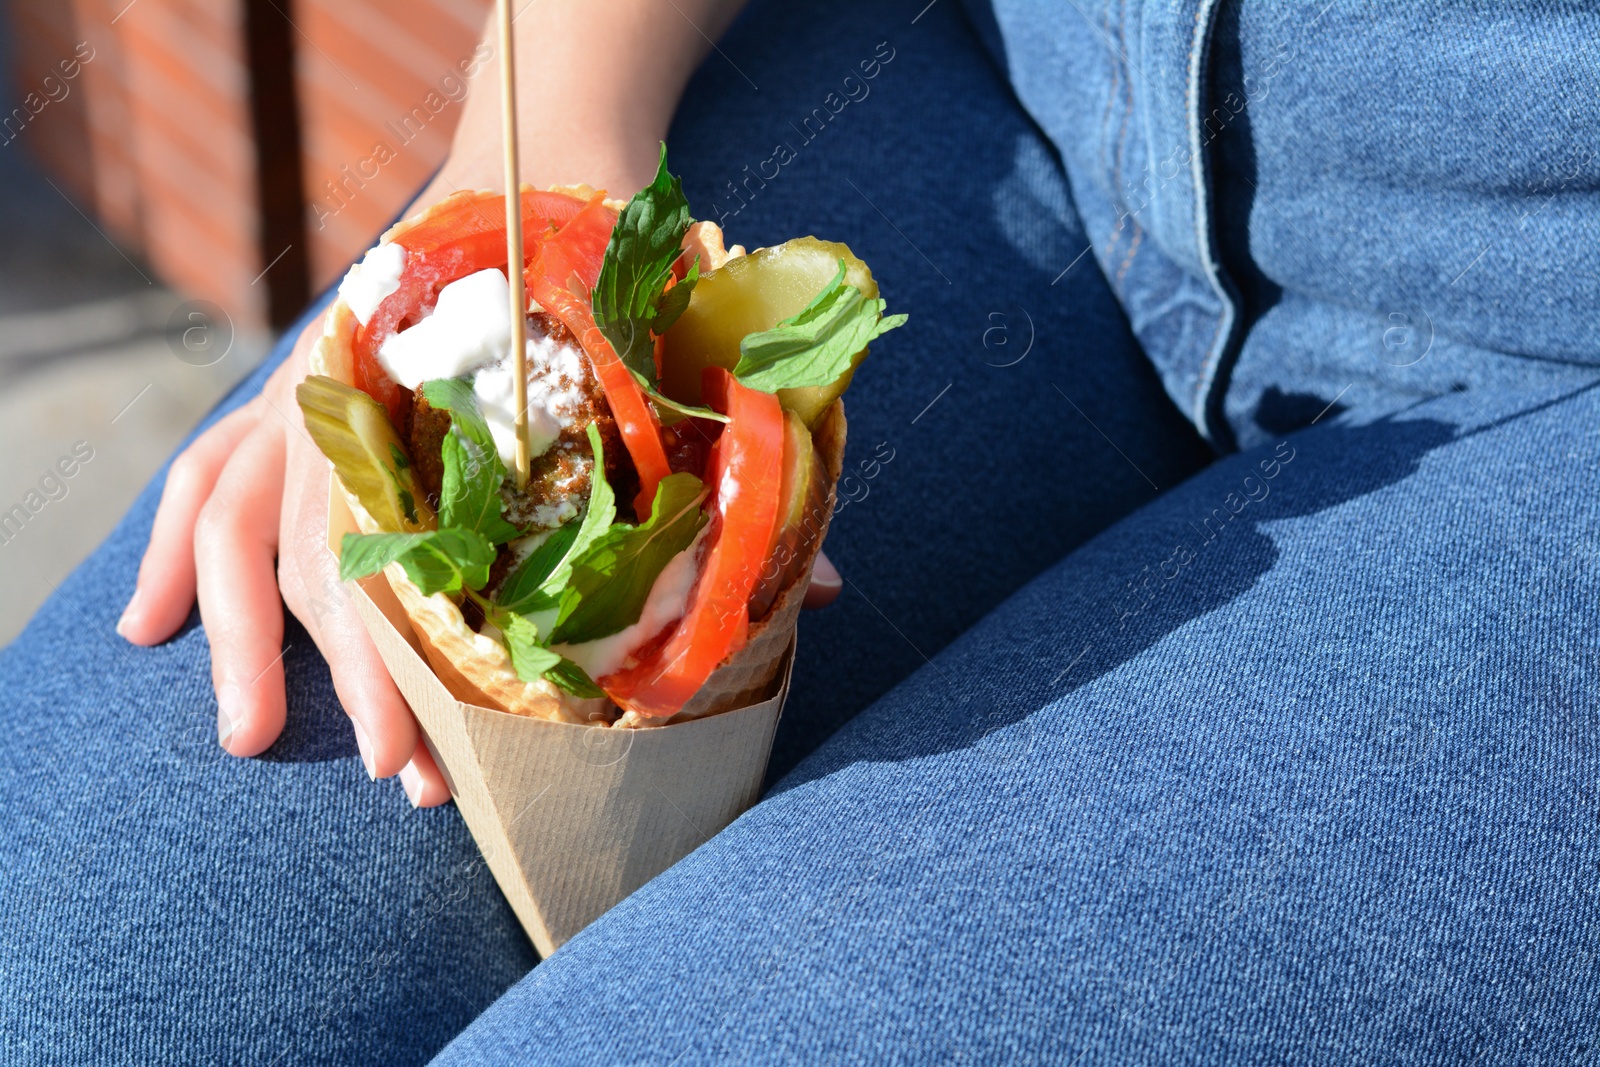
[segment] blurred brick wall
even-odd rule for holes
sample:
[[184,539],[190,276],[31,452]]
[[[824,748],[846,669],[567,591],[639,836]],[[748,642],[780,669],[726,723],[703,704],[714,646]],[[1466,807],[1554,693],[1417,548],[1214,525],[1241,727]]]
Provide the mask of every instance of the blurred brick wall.
[[[133,138],[133,177],[139,193],[139,241],[154,269],[175,286],[212,299],[235,316],[259,320],[264,314],[265,289],[252,283],[263,267],[257,249],[255,166],[248,115],[249,78],[244,59],[239,7],[210,0],[138,0],[109,31],[115,33],[122,66],[128,134]],[[103,5],[80,0],[79,7],[104,9]]]
[[294,19],[305,35],[297,54],[312,282],[315,289],[336,278],[410,200],[445,157],[466,90],[496,92],[496,54],[475,51],[489,11],[489,0],[297,0]]
[[[273,257],[264,249],[261,189],[251,106],[252,54],[245,41],[247,0],[6,0],[16,42],[10,100],[1,111],[0,147],[24,147],[34,154],[60,189],[122,244],[180,290],[217,302],[244,326],[261,326],[268,317],[267,284],[257,281]],[[290,19],[305,219],[302,238],[314,292],[337,277],[417,190],[445,155],[467,86],[493,83],[493,55],[475,50],[490,0],[269,0],[271,14]]]
[[[248,114],[249,86],[237,5],[199,0],[140,0],[125,11],[98,0],[10,0],[16,47],[14,95],[25,101],[53,79],[67,86],[64,98],[41,109],[16,140],[43,161],[51,178],[128,250],[140,256],[172,285],[212,300],[246,323],[260,322],[265,313],[264,290],[250,284],[258,273],[254,173]],[[67,82],[61,61],[87,56],[77,77]]]
[[[12,3],[14,49],[13,62],[14,85],[6,87],[9,95],[26,110],[29,94],[41,94],[48,102],[22,131],[6,130],[8,150],[30,149],[76,203],[131,242],[138,229],[132,169],[134,163],[117,56],[106,48],[106,32],[82,33],[77,7],[88,7],[80,0],[55,3]],[[103,173],[100,182],[94,178],[97,164]],[[90,61],[72,64],[86,54]],[[88,35],[95,37],[98,47],[88,42]]]

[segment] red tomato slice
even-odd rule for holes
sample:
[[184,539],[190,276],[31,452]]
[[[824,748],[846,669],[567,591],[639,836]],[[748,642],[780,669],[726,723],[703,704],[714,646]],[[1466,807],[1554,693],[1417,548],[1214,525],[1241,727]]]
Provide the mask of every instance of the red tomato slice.
[[714,445],[707,473],[713,487],[711,544],[684,616],[662,644],[659,654],[636,666],[596,680],[618,706],[652,717],[671,717],[691,699],[725,658],[743,647],[748,637],[750,596],[758,583],[778,519],[785,421],[776,396],[740,385],[727,370],[713,367],[702,372],[705,402],[731,419]]
[[658,483],[671,472],[656,417],[639,386],[594,322],[587,292],[580,296],[557,280],[582,274],[573,270],[559,246],[547,246],[530,265],[527,274],[528,288],[535,301],[572,331],[590,359],[640,479],[640,492],[633,502],[636,515],[648,517]]
[[[413,222],[401,222],[385,236],[412,251],[425,254],[448,250],[460,253],[464,258],[480,265],[476,269],[505,264],[505,199],[503,195],[470,192],[457,194],[441,202],[436,210]],[[521,195],[524,230],[525,258],[550,229],[561,227],[584,209],[588,202],[571,194],[524,189]]]
[[536,303],[567,325],[589,356],[640,478],[640,490],[634,501],[635,515],[648,516],[659,481],[671,473],[658,419],[639,386],[593,320],[591,297],[617,217],[597,196],[543,243],[528,271],[528,288]]
[[[542,241],[542,251],[547,263],[556,264],[555,250],[559,250],[563,265],[581,282],[583,299],[588,302],[603,264],[605,252],[618,218],[616,213],[604,205],[602,197],[598,194],[555,232]],[[559,284],[569,284],[569,275],[552,275]]]
[[[384,404],[395,426],[404,427],[408,400],[403,390],[388,377],[377,357],[378,348],[408,319],[415,318],[430,305],[444,285],[482,269],[506,266],[504,195],[464,191],[448,197],[418,219],[399,223],[384,236],[407,250],[407,263],[400,288],[381,303],[366,326],[358,327],[354,339],[355,385]],[[598,195],[586,201],[571,194],[523,190],[521,200],[525,237],[525,259],[537,252],[543,240],[575,223],[582,223],[563,245],[585,266],[592,256],[596,276],[617,214],[606,208]]]

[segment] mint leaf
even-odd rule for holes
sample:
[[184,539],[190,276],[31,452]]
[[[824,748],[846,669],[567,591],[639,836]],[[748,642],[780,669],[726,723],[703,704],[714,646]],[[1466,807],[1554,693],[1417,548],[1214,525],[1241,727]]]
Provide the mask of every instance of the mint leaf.
[[593,681],[585,670],[573,661],[561,656],[559,663],[547,670],[545,676],[553,683],[571,695],[581,698],[598,698],[606,695],[602,689]]
[[881,316],[886,304],[882,299],[868,300],[859,289],[844,283],[845,267],[842,259],[834,279],[800,312],[769,330],[747,335],[740,344],[741,358],[733,372],[742,384],[769,393],[788,388],[825,386],[834,382],[853,366],[853,357],[877,337],[905,323],[907,315]]
[[478,589],[487,583],[489,569],[496,555],[494,546],[482,535],[472,530],[453,528],[420,533],[346,534],[340,544],[340,578],[346,581],[375,574],[391,562],[398,562],[424,595],[439,593],[459,593],[466,589]]
[[499,626],[516,673],[522,681],[532,683],[543,677],[548,670],[561,662],[562,656],[539,644],[537,628],[522,616],[514,613],[506,612],[492,620]]
[[531,621],[516,613],[497,614],[494,621],[499,625],[515,671],[522,681],[530,683],[545,678],[568,693],[581,698],[601,697],[605,694],[579,665],[538,643],[538,630]]
[[381,570],[405,551],[409,551],[429,538],[431,533],[412,533],[368,534],[346,533],[340,542],[340,581],[348,581],[366,577]]
[[726,423],[730,421],[728,417],[709,408],[680,403],[659,393],[650,382],[641,375],[634,373],[635,380],[647,397],[660,408],[683,417],[702,418]]
[[556,599],[541,588],[561,563],[572,555],[571,549],[579,530],[579,524],[570,522],[556,530],[519,564],[500,586],[495,595],[495,605],[522,615],[544,610],[556,605]]
[[551,643],[581,643],[614,634],[637,622],[656,578],[674,556],[685,550],[708,519],[700,507],[708,492],[705,486],[690,473],[671,474],[659,483],[649,519],[638,526],[615,524],[573,561],[570,578],[561,594],[560,612],[550,637]]
[[444,438],[442,444],[443,475],[441,487],[439,517],[442,527],[467,529],[481,534],[494,544],[504,543],[520,535],[521,531],[503,518],[503,503],[500,493],[503,473],[495,468],[501,466],[497,455],[486,455],[478,444],[452,430]]
[[[651,184],[632,197],[622,212],[611,235],[592,296],[595,322],[628,368],[653,383],[656,377],[652,332],[661,333],[666,327],[656,324],[661,315],[662,293],[692,218],[679,180],[668,173],[666,147],[662,145],[657,175]],[[676,288],[686,289],[681,297],[672,297],[667,303],[668,324],[682,312],[677,301],[687,301],[694,284],[687,279]]]
[[572,562],[613,526],[616,517],[615,496],[605,476],[605,457],[602,438],[597,427],[592,422],[586,429],[594,460],[591,476],[590,498],[571,549],[551,572],[543,585],[546,590],[557,590],[567,583]]
[[688,306],[692,292],[700,277],[698,254],[690,265],[683,279],[671,288],[660,293],[655,302],[655,316],[651,326],[653,332],[659,335],[665,333],[677,320]]
[[525,614],[554,607],[556,600],[571,571],[571,562],[612,526],[616,513],[614,492],[606,481],[603,445],[598,429],[591,423],[587,429],[594,457],[589,500],[581,523],[569,523],[559,528],[526,558],[503,583],[496,597],[497,604],[507,610]]
[[441,527],[460,527],[480,533],[495,545],[518,537],[521,531],[504,520],[500,490],[507,474],[486,422],[482,416],[469,383],[459,378],[423,382],[422,391],[431,406],[451,413],[451,431],[444,437],[441,447],[443,470],[439,515]]
[[451,412],[452,427],[498,458],[498,453],[488,426],[480,411],[470,381],[463,379],[437,379],[424,382],[420,388],[431,407]]

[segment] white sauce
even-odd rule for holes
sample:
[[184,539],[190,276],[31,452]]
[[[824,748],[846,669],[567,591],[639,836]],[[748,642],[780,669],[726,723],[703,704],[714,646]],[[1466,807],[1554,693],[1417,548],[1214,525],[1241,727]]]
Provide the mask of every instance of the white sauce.
[[363,326],[367,325],[381,303],[398,290],[406,262],[405,249],[397,243],[386,243],[369,250],[359,264],[353,265],[339,286],[339,295]]
[[509,290],[505,275],[497,268],[488,268],[448,284],[440,292],[432,315],[383,341],[377,356],[392,380],[409,389],[416,389],[423,381],[440,378],[457,378],[505,355],[509,346]]
[[[515,422],[514,373],[507,355],[510,345],[509,288],[504,272],[490,267],[442,287],[432,315],[385,340],[377,356],[392,380],[413,390],[424,381],[473,375],[474,393],[504,463],[509,467],[515,462]],[[572,422],[581,404],[586,364],[582,351],[535,332],[527,338],[529,451],[534,456],[543,454]]]
[[649,593],[638,622],[613,635],[595,641],[572,645],[559,644],[551,647],[584,668],[591,678],[599,679],[626,666],[631,653],[670,623],[683,617],[698,571],[696,562],[699,546],[705,534],[704,528],[687,549],[675,556],[659,574]]
[[532,522],[538,526],[552,528],[559,526],[577,516],[578,508],[573,498],[568,497],[555,504],[537,504],[532,510]]
[[[527,390],[529,455],[542,455],[555,441],[564,428],[570,427],[583,400],[584,358],[578,350],[540,334],[531,334],[527,341],[527,364],[529,375]],[[474,392],[502,458],[509,468],[515,461],[514,374],[508,360],[502,358],[478,371],[474,379]],[[509,338],[502,342],[502,351],[509,348]]]

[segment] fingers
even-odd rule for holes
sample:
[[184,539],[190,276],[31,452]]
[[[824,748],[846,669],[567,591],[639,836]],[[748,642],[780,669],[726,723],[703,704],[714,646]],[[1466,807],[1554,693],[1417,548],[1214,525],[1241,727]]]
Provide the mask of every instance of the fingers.
[[170,637],[186,619],[196,599],[194,537],[196,519],[230,456],[259,420],[259,405],[250,405],[229,414],[201,435],[174,461],[169,470],[149,542],[140,567],[136,589],[115,629],[133,644],[150,646]]
[[326,460],[298,434],[288,439],[288,491],[281,533],[279,577],[285,600],[313,637],[328,664],[339,700],[351,719],[361,757],[369,777],[388,777],[401,772],[418,746],[418,732],[412,713],[388,672],[338,576],[337,562],[327,545],[329,475]]
[[328,663],[339,700],[351,719],[361,756],[369,777],[385,778],[401,772],[421,748],[415,720],[384,665],[360,617],[340,593],[334,609],[320,616],[315,629],[318,645]]
[[167,638],[182,624],[197,596],[211,648],[213,682],[217,692],[219,743],[235,756],[252,756],[268,748],[282,732],[285,715],[281,590],[327,659],[338,696],[350,715],[364,764],[371,777],[401,776],[413,805],[430,807],[449,800],[449,788],[420,740],[415,722],[359,618],[343,595],[332,555],[326,549],[328,467],[312,446],[288,435],[298,430],[270,399],[275,388],[285,395],[302,373],[304,337],[294,357],[268,383],[266,395],[207,430],[174,462],[166,483],[136,589],[117,629],[132,642],[151,645]]
[[450,790],[425,744],[418,743],[412,760],[400,771],[400,780],[407,796],[414,807],[421,808],[439,806],[451,798]]
[[217,692],[219,743],[235,756],[253,756],[265,750],[280,735],[285,720],[283,618],[275,567],[284,477],[284,425],[268,416],[241,442],[217,479],[210,497],[200,511],[194,533],[196,587],[200,610],[211,648],[213,683]]
[[809,609],[821,608],[830,604],[839,596],[843,586],[842,576],[824,553],[819,552],[813,567],[810,582],[802,603],[803,607]]

